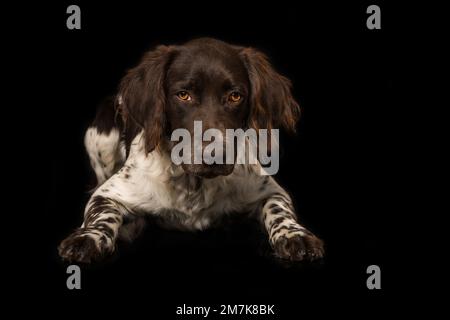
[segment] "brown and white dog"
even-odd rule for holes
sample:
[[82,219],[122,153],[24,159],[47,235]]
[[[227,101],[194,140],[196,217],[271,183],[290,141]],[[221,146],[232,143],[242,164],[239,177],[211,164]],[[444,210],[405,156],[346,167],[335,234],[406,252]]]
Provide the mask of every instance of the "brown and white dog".
[[192,132],[194,121],[202,121],[204,128],[215,128],[223,132],[227,129],[268,129],[281,127],[294,132],[300,109],[292,96],[289,80],[275,71],[264,54],[254,49],[230,45],[214,39],[202,38],[178,46],[160,46],[145,54],[138,66],[130,70],[121,81],[117,95],[102,105],[93,123],[86,132],[85,143],[99,185],[91,197],[85,209],[83,225],[59,244],[59,255],[68,261],[89,263],[113,252],[118,237],[131,240],[140,232],[146,215],[154,215],[167,226],[188,230],[200,230],[206,228],[223,216],[234,213],[248,213],[263,224],[275,253],[278,257],[291,260],[312,260],[323,256],[323,242],[298,222],[290,197],[271,176],[259,174],[260,165],[240,164],[188,164],[176,165],[171,161],[170,152],[173,145],[169,138],[174,129],[184,128]]

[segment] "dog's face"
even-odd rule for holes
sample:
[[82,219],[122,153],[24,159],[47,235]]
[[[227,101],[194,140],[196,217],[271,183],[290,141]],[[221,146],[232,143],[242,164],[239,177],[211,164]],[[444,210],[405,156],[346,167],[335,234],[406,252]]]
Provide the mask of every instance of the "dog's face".
[[[203,132],[211,128],[220,130],[225,138],[225,129],[269,129],[280,126],[294,131],[300,108],[291,95],[289,80],[275,72],[264,55],[255,49],[232,46],[214,39],[197,39],[180,46],[162,46],[146,54],[140,64],[129,72],[121,82],[119,93],[122,98],[121,110],[127,134],[133,137],[139,130],[144,130],[147,151],[149,152],[162,143],[164,138],[167,142],[174,129],[187,129],[194,137],[194,121],[201,121]],[[210,178],[220,175],[229,175],[235,166],[231,164],[203,164],[182,164],[183,169],[188,173]],[[169,148],[173,146],[168,142]]]
[[[211,128],[220,130],[225,138],[225,129],[236,129],[245,127],[249,109],[248,104],[249,82],[247,70],[237,51],[230,46],[220,42],[215,42],[206,46],[204,42],[194,42],[179,49],[168,69],[165,82],[167,105],[166,103],[167,125],[170,132],[179,128],[186,128],[194,138],[194,121],[201,121],[203,132]],[[230,164],[194,164],[193,159],[190,164],[182,164],[185,171],[206,177],[213,177],[219,175],[227,175],[232,172],[234,165]],[[192,159],[194,154],[194,146],[192,143],[191,150]],[[207,146],[210,142],[204,142],[203,147]],[[223,162],[225,163],[225,152]]]

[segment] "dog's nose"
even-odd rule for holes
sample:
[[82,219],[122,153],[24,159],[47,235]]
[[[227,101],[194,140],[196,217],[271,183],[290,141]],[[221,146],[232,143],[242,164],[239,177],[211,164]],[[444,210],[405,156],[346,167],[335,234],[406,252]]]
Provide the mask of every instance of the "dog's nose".
[[212,129],[216,131],[205,131],[205,135],[204,135],[202,140],[198,141],[193,141],[192,148],[193,153],[192,154],[195,164],[203,164],[207,165],[218,164],[225,164],[226,158],[225,156],[226,152],[226,145],[225,140],[222,135],[222,132],[217,129]]
[[213,156],[215,155],[207,152],[203,154],[203,163],[207,165],[211,165],[217,162],[216,160],[218,160]]

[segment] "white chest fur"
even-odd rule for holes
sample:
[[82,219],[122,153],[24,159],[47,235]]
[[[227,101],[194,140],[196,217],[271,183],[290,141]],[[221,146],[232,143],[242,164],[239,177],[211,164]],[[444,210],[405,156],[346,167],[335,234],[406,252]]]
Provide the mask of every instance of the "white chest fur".
[[[203,229],[221,215],[239,211],[251,211],[259,200],[271,192],[278,186],[271,177],[257,175],[257,166],[243,165],[236,165],[233,173],[228,176],[221,176],[211,179],[202,179],[185,173],[182,168],[173,164],[168,153],[156,151],[146,154],[143,147],[142,140],[139,134],[132,143],[129,156],[123,167],[102,185],[97,190],[94,194],[116,199],[126,206],[132,212],[139,214],[149,214],[158,216],[168,221],[171,226],[192,229]],[[264,185],[268,187],[264,189],[260,188]]]

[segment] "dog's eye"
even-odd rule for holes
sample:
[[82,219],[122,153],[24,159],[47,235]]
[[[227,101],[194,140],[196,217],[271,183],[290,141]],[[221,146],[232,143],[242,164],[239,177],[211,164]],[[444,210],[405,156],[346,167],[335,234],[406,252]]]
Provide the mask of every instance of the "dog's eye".
[[235,103],[239,102],[242,98],[241,94],[237,92],[232,92],[229,96],[228,100],[233,103]]
[[181,91],[176,94],[179,99],[185,101],[190,101],[192,99],[190,95],[185,91]]

